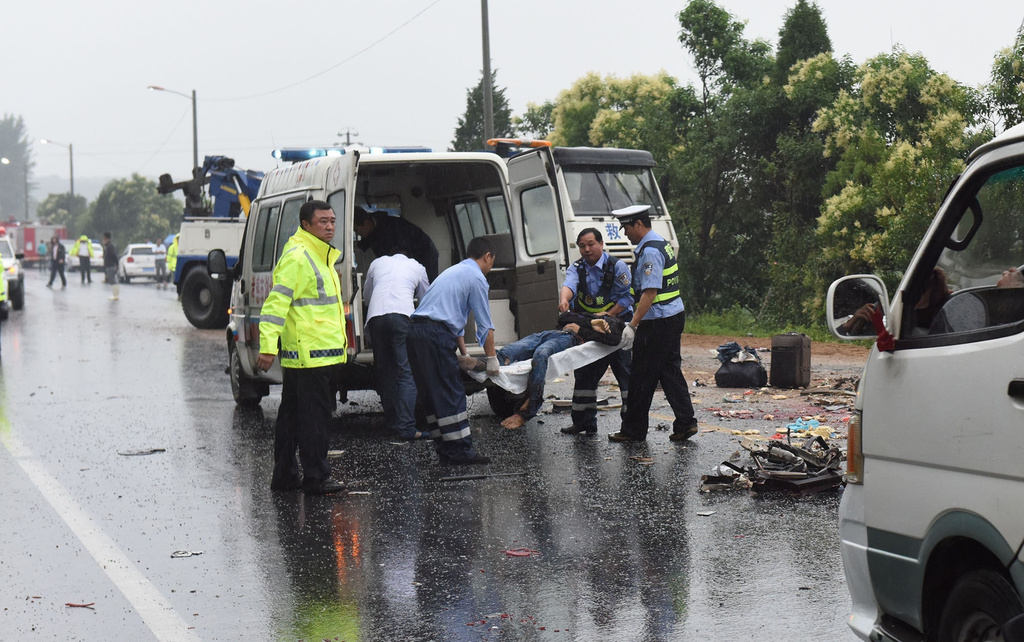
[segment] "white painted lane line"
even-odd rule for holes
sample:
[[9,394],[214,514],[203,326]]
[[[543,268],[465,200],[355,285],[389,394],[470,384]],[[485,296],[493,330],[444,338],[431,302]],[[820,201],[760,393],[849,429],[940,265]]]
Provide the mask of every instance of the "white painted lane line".
[[201,639],[174,610],[172,606],[156,588],[129,560],[117,545],[85,511],[59,482],[47,472],[37,457],[8,430],[4,430],[0,439],[7,450],[50,505],[63,520],[103,571],[132,605],[158,640],[169,642],[189,642]]

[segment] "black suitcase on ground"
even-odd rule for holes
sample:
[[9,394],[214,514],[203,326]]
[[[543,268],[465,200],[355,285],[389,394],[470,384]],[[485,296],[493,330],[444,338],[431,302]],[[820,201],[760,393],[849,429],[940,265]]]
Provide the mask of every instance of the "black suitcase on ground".
[[772,337],[771,358],[770,385],[774,387],[785,388],[807,387],[810,383],[810,371],[811,345],[809,337],[800,333],[786,333]]

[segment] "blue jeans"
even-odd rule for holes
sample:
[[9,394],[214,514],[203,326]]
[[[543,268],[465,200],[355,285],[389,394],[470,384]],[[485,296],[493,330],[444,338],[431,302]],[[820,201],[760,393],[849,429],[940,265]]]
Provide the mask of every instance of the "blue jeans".
[[368,321],[368,328],[372,343],[377,386],[384,412],[385,420],[389,428],[397,432],[402,438],[413,438],[417,432],[414,412],[417,395],[417,391],[407,354],[407,340],[410,324],[409,316],[393,313],[374,317]]
[[572,347],[575,342],[573,335],[562,331],[555,330],[535,333],[509,344],[496,352],[501,365],[507,365],[512,362],[532,360],[532,367],[528,378],[527,391],[529,399],[526,410],[517,412],[524,420],[529,420],[536,415],[542,403],[548,360],[552,355]]

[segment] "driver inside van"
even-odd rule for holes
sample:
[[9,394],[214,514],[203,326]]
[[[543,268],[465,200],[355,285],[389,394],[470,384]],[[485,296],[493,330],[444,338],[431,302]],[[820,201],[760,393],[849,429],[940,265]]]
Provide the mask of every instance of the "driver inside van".
[[369,211],[357,205],[354,209],[354,231],[361,237],[356,246],[365,251],[371,248],[377,257],[385,256],[394,248],[400,249],[405,255],[423,265],[427,272],[428,280],[432,283],[438,275],[439,253],[433,241],[422,229],[405,219],[397,216],[390,216],[386,211]]

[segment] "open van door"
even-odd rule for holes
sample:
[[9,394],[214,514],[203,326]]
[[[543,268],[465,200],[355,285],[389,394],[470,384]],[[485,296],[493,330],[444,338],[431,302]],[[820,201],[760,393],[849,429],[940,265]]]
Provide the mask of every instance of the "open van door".
[[567,264],[568,250],[562,209],[555,186],[555,172],[550,150],[545,147],[518,155],[508,160],[513,232],[516,239],[517,261],[514,304],[518,331],[520,338],[536,332],[555,329],[558,315],[559,264]]

